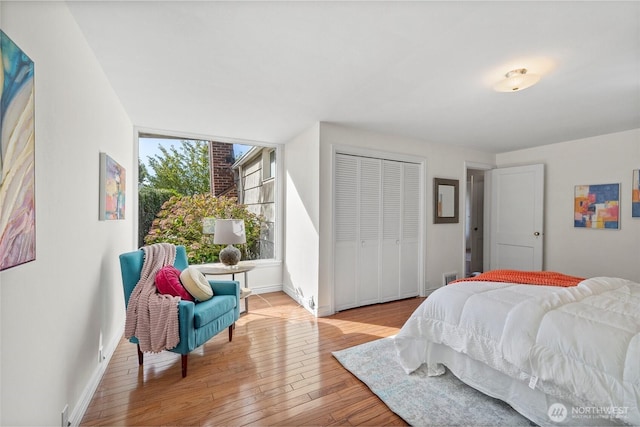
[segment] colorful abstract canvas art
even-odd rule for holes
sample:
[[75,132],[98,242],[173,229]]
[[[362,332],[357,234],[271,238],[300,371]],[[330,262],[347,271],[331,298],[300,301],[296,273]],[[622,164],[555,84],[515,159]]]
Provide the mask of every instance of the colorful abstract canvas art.
[[633,171],[632,188],[632,217],[640,218],[640,169]]
[[34,109],[34,62],[0,29],[0,57],[2,61],[2,68],[0,75],[0,271],[35,260],[35,142]]
[[100,220],[116,220],[125,219],[125,206],[126,172],[124,168],[109,156],[104,153],[100,153]]
[[599,185],[579,185],[575,187],[574,212],[574,227],[602,229],[619,229],[620,225],[619,218],[619,184],[603,184]]

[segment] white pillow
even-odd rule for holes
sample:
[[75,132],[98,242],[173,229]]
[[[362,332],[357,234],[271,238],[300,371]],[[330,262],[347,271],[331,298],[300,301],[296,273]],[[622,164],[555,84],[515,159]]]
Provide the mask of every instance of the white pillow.
[[180,280],[185,289],[198,301],[205,301],[212,298],[213,292],[211,287],[204,275],[204,274],[194,267],[188,267],[180,273]]

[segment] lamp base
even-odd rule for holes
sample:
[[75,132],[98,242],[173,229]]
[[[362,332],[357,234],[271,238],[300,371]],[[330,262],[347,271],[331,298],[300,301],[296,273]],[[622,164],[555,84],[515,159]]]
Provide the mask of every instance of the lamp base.
[[239,263],[241,258],[241,254],[240,250],[231,245],[229,245],[220,251],[219,255],[219,259],[224,265],[229,266],[233,266]]

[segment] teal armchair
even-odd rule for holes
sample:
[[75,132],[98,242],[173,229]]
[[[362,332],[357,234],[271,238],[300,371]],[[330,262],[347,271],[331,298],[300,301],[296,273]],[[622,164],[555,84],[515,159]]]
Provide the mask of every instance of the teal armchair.
[[[238,281],[224,281],[208,280],[214,292],[213,298],[202,302],[196,302],[180,300],[178,308],[179,312],[179,332],[180,342],[175,348],[168,350],[182,355],[182,378],[187,376],[188,353],[205,343],[227,327],[230,341],[232,340],[235,321],[239,318],[240,287]],[[127,305],[131,294],[140,279],[144,260],[144,254],[143,249],[119,255],[124,291],[125,306]],[[173,266],[182,271],[188,267],[188,263],[185,246],[176,246],[176,258]],[[130,341],[137,344],[139,365],[143,365],[143,355],[136,337],[131,337]]]

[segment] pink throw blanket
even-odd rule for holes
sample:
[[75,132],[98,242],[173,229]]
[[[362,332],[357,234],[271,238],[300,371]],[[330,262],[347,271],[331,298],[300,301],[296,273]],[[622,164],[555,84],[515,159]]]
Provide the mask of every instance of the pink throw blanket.
[[176,247],[171,244],[161,243],[143,247],[145,255],[140,279],[130,296],[126,314],[125,333],[126,338],[136,337],[139,342],[140,350],[144,352],[158,352],[176,347],[180,341],[179,334],[178,305],[180,298],[175,296],[159,294],[155,285],[155,277],[160,268],[166,265],[174,265],[176,254]]

